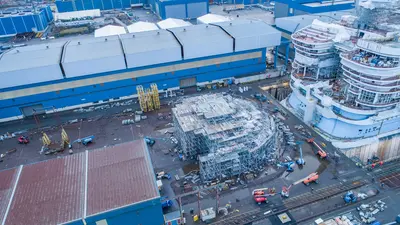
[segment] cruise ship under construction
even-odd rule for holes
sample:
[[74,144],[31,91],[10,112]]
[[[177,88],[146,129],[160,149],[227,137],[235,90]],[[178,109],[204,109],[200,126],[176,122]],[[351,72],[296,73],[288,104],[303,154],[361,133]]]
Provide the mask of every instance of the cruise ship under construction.
[[349,157],[364,163],[377,157],[384,161],[400,157],[400,26],[400,0],[369,0],[358,2],[356,15],[343,16],[340,21],[327,23],[316,20],[310,25],[299,30],[292,35],[292,41],[296,51],[292,67],[290,84],[293,91],[282,103],[291,111],[324,136]]

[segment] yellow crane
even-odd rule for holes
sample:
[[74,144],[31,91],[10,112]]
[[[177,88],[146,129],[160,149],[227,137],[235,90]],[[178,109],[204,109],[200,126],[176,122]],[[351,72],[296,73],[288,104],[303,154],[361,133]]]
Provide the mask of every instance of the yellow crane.
[[47,134],[44,132],[42,134],[42,138],[43,146],[46,147],[50,146],[51,145],[51,141]]

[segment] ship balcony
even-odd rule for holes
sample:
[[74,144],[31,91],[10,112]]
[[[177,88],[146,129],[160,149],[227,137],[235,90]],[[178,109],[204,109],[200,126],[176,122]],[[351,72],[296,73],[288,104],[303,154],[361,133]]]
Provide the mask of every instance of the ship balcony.
[[310,57],[325,57],[333,54],[334,53],[332,49],[333,48],[321,49],[313,49],[305,48],[302,46],[298,45],[295,43],[293,43],[295,50],[296,48],[296,53],[300,53],[304,55],[306,55]]
[[383,108],[392,106],[398,104],[400,101],[400,99],[394,99],[391,101],[387,103],[374,103],[363,101],[359,99],[355,99],[355,102],[359,104],[367,107],[376,108]]
[[377,81],[369,79],[367,79],[363,76],[357,75],[355,75],[346,71],[344,71],[343,75],[348,78],[353,80],[354,81],[359,82],[365,85],[369,85],[375,87],[400,87],[400,79],[396,80],[388,81]]
[[362,51],[357,50],[353,52],[347,53],[340,53],[341,62],[348,67],[366,74],[371,74],[385,76],[392,76],[397,74],[400,72],[400,68],[398,59],[394,58],[382,57],[369,53]]
[[321,50],[328,49],[332,48],[333,44],[333,42],[329,40],[321,41],[315,39],[311,37],[304,35],[300,35],[294,34],[290,37],[292,37],[292,42],[297,45],[308,49],[316,49]]
[[381,86],[371,85],[363,83],[351,78],[349,79],[348,77],[344,78],[343,76],[343,81],[344,81],[349,84],[354,86],[357,88],[369,91],[376,93],[396,93],[400,91],[400,85],[394,86]]
[[370,74],[368,75],[361,73],[358,71],[354,70],[349,67],[342,64],[341,67],[343,70],[347,72],[352,74],[353,75],[362,77],[366,79],[377,81],[385,82],[400,81],[400,77],[397,75],[389,76],[371,75]]
[[340,63],[345,66],[353,70],[363,74],[373,76],[385,78],[392,78],[393,76],[397,76],[400,72],[400,67],[385,68],[373,67],[367,66],[351,60],[345,57],[341,54],[341,59]]

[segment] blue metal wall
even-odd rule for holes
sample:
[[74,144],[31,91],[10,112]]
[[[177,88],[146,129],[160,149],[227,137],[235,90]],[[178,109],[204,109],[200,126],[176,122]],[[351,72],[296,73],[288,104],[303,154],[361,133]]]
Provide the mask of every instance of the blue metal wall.
[[48,22],[50,22],[54,20],[53,14],[51,10],[50,6],[47,6],[44,8],[47,21]]
[[[150,0],[150,4],[152,5],[156,5],[157,4],[159,8],[159,12],[156,12],[155,7],[151,10],[158,14],[161,19],[174,18],[184,19],[189,18],[193,18],[201,16],[206,14],[209,13],[209,1],[207,0],[173,0],[169,1],[153,0],[156,2],[152,4],[152,0]],[[172,6],[176,6],[178,5],[182,5],[184,6],[181,10],[176,12],[176,16],[170,13],[170,14],[166,13],[166,7]],[[204,3],[206,6],[206,10],[204,11],[202,6],[198,5],[198,9],[194,8],[196,7],[191,7],[191,10],[188,11],[188,5],[194,3]],[[205,13],[200,13],[200,12],[204,12]]]
[[49,21],[51,21],[53,17],[51,13],[51,16],[49,16],[45,7],[39,13],[35,14],[21,15],[5,17],[0,18],[0,35],[9,35],[35,31],[41,31],[45,30],[48,26]]
[[[141,0],[68,0],[62,1],[64,0],[60,0],[55,2],[58,10],[58,12],[68,12],[72,11],[89,10],[95,9],[106,10],[117,9],[126,8],[130,8],[131,4],[141,3]],[[143,3],[147,4],[147,0],[142,0],[142,4]]]
[[330,5],[326,6],[312,7],[304,5],[302,4],[309,3],[318,3],[322,1],[308,0],[276,0],[275,9],[275,17],[277,18],[293,16],[297,15],[310,14],[328,12],[346,10],[352,9],[355,7],[353,3],[342,4]]
[[[73,2],[71,1],[57,1],[55,2],[57,9],[57,11],[60,12],[66,12],[75,11],[73,6]],[[101,4],[102,3],[98,2],[99,3]]]
[[[175,87],[179,87],[179,83],[180,79],[192,77],[196,77],[197,82],[203,82],[230,77],[261,72],[265,70],[265,49],[259,49],[248,52],[262,51],[262,59],[252,59],[223,64],[190,69],[164,74],[160,74],[118,81],[96,85],[64,90],[57,92],[52,92],[17,98],[4,100],[0,101],[0,118],[5,118],[22,115],[19,108],[40,103],[45,107],[50,107],[61,108],[76,105],[96,102],[100,100],[107,100],[136,94],[136,85],[142,84],[145,88],[150,86],[150,83],[157,83],[159,90]],[[115,72],[96,75],[93,76],[103,76],[117,73]],[[194,60],[180,61],[179,63],[200,60],[196,59]],[[60,82],[70,81],[74,79],[66,79]],[[231,55],[241,54],[246,52],[239,52]],[[155,66],[143,67],[146,68],[152,68]],[[54,82],[49,82],[44,84],[56,83]],[[163,64],[167,66],[172,64]],[[119,72],[128,72],[126,70]],[[128,71],[134,71],[139,69],[137,69]]]

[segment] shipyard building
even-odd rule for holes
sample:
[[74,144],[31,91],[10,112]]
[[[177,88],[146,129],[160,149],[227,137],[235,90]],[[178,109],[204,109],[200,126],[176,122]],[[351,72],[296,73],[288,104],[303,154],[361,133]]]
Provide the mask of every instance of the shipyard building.
[[49,23],[53,21],[53,15],[50,6],[42,6],[44,7],[30,8],[26,8],[22,9],[16,8],[12,8],[0,11],[0,36],[12,36],[18,34],[26,33],[31,32],[39,32],[43,31],[47,29]]
[[22,47],[6,51],[0,58],[0,77],[2,81],[0,85],[0,121],[18,119],[40,113],[50,113],[56,110],[65,110],[97,104],[108,101],[115,101],[123,98],[136,97],[136,85],[142,85],[146,88],[152,83],[156,83],[159,90],[163,91],[209,83],[239,76],[257,74],[266,71],[266,48],[280,45],[280,32],[260,21],[236,20],[236,21],[205,25],[205,24],[162,30],[150,31],[98,38],[92,37],[72,40],[67,42],[54,42],[45,44]]
[[22,166],[8,170],[0,171],[0,178],[2,182],[2,190],[0,194],[0,221],[2,225],[31,224],[52,225],[57,224],[80,225],[117,225],[131,223],[146,225],[163,224],[164,220],[159,192],[156,184],[156,180],[147,146],[143,139],[88,152],[81,153],[46,161]]
[[209,13],[209,2],[205,0],[174,0],[170,1],[152,0],[145,1],[141,0],[67,0],[69,1],[61,0],[57,0],[55,3],[57,7],[58,12],[66,12],[98,9],[103,10],[122,9],[131,8],[131,6],[138,6],[149,5],[151,10],[155,13],[162,19],[170,18],[185,19],[194,19]]

